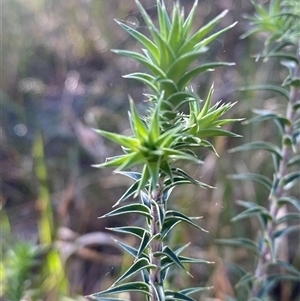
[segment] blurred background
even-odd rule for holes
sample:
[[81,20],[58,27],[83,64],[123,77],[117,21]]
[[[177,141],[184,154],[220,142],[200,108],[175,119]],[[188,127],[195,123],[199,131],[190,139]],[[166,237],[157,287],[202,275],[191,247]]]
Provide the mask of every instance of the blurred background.
[[[2,0],[1,101],[1,139],[1,237],[2,241],[0,275],[2,293],[1,300],[18,300],[18,294],[11,291],[22,283],[20,290],[27,292],[22,300],[85,300],[83,296],[105,289],[130,265],[131,259],[122,253],[114,243],[106,227],[119,226],[141,222],[132,215],[99,220],[126,190],[130,182],[108,169],[100,170],[90,166],[122,152],[119,148],[97,135],[91,128],[98,128],[123,133],[129,129],[127,117],[129,93],[142,113],[146,111],[143,93],[147,92],[144,86],[132,80],[123,80],[122,75],[143,69],[137,63],[112,53],[109,49],[137,50],[141,47],[114,22],[115,18],[146,33],[146,28],[133,0],[29,0]],[[199,224],[210,233],[199,232],[187,226],[178,227],[170,239],[174,245],[191,242],[191,255],[216,262],[216,265],[196,265],[189,268],[194,277],[172,275],[171,281],[179,287],[192,286],[215,286],[214,290],[204,294],[201,300],[222,300],[222,294],[234,295],[234,285],[237,280],[231,261],[250,271],[254,265],[254,256],[247,251],[215,245],[216,238],[244,237],[255,238],[259,227],[256,219],[235,224],[229,220],[241,210],[235,200],[245,200],[267,205],[268,191],[261,186],[247,182],[233,182],[227,175],[242,172],[256,172],[272,177],[271,157],[263,151],[229,154],[227,150],[244,142],[259,140],[279,142],[274,124],[267,121],[264,126],[235,124],[233,130],[244,138],[221,138],[215,141],[219,158],[206,150],[198,152],[205,164],[201,166],[185,166],[195,178],[218,188],[205,190],[190,186],[174,192],[170,204],[174,208],[182,208],[184,213],[193,216],[203,216]],[[230,9],[216,30],[238,21],[238,25],[211,45],[210,50],[199,59],[199,63],[210,61],[236,62],[236,66],[217,70],[198,77],[193,86],[204,99],[211,84],[215,84],[214,101],[238,102],[227,117],[242,118],[252,117],[252,108],[285,109],[285,102],[266,92],[238,92],[240,86],[270,82],[280,83],[286,76],[275,60],[263,64],[255,62],[253,55],[262,49],[263,37],[240,40],[240,35],[250,28],[243,16],[254,12],[250,0],[201,0],[198,6],[195,29],[225,10]],[[299,232],[288,240],[294,242],[289,249],[284,241],[283,255],[299,267]],[[151,16],[156,21],[155,0],[140,0]],[[277,300],[300,300],[296,287],[290,287],[289,299],[281,299],[277,293]],[[193,6],[193,0],[181,0],[187,11]],[[123,240],[134,245],[134,238],[123,236]],[[167,6],[171,10],[174,0],[165,0]],[[294,192],[299,196],[299,189]]]

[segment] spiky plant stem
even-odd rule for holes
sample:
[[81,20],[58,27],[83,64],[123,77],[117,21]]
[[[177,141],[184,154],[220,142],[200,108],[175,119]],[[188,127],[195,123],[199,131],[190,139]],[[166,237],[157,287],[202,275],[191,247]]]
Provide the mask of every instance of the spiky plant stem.
[[[273,187],[269,197],[270,207],[270,213],[273,218],[272,220],[268,220],[267,229],[263,237],[261,256],[258,261],[255,273],[255,278],[260,281],[255,282],[252,288],[252,297],[258,297],[262,286],[262,282],[267,272],[268,263],[272,262],[274,260],[270,244],[267,242],[273,240],[274,234],[276,230],[276,221],[279,211],[278,200],[285,196],[284,185],[284,178],[288,173],[287,164],[292,157],[294,152],[292,143],[290,143],[293,136],[293,126],[298,117],[295,106],[296,102],[300,99],[300,88],[296,86],[290,85],[290,97],[286,111],[286,118],[291,121],[289,125],[284,125],[284,131],[282,135],[282,145],[281,149],[282,159],[281,159],[278,171],[274,176]],[[295,78],[300,78],[300,65],[298,63],[295,73]],[[299,44],[297,57],[300,62],[300,46]]]
[[[162,238],[157,234],[161,233],[161,224],[159,221],[159,214],[157,206],[162,206],[162,196],[163,180],[159,180],[159,187],[152,193],[151,197],[152,201],[151,208],[151,212],[152,218],[150,226],[150,231],[152,239],[149,247],[150,259],[150,263],[156,266],[156,268],[150,271],[150,276],[151,292],[152,296],[150,301],[157,301],[158,299],[157,293],[163,292],[163,281],[161,278],[161,258],[155,255],[156,252],[162,252],[163,248],[163,243]],[[154,239],[154,237],[158,237]]]

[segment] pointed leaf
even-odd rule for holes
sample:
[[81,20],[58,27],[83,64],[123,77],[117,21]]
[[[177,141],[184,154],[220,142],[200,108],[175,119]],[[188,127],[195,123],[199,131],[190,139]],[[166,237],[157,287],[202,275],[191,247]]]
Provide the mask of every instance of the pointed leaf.
[[130,79],[134,79],[139,81],[145,84],[156,94],[160,93],[159,92],[157,86],[153,83],[155,82],[155,78],[152,76],[145,73],[141,73],[137,72],[138,73],[133,73],[123,76],[125,78]]
[[150,40],[144,35],[134,29],[119,21],[115,20],[124,30],[132,36],[146,48],[154,61],[158,62],[159,56],[157,48],[157,46]]
[[131,234],[137,237],[142,238],[145,232],[147,232],[148,231],[140,227],[132,226],[124,226],[122,227],[117,227],[105,228],[111,231],[122,233]]
[[289,97],[289,93],[286,89],[273,85],[254,85],[256,86],[246,87],[240,88],[241,91],[248,91],[253,90],[257,91],[258,90],[265,90],[270,91],[281,94],[283,96],[288,100],[289,100],[290,96]]
[[296,199],[298,198],[290,197],[282,197],[278,199],[278,205],[282,206],[282,205],[286,204],[290,204],[292,205],[300,211],[300,200]]
[[114,294],[126,292],[135,292],[142,293],[146,295],[151,296],[150,289],[149,285],[146,284],[142,282],[132,282],[124,284],[123,284],[116,286],[114,286],[108,289],[101,292],[90,295],[89,297],[94,298],[94,299],[103,296],[111,294]]
[[204,26],[200,28],[197,32],[183,44],[178,54],[180,55],[192,50],[197,43],[213,29],[226,14],[227,14],[228,10],[225,10],[220,14]]
[[210,290],[214,288],[213,286],[209,287],[194,287],[181,290],[179,292],[185,295],[189,295],[194,293],[203,291]]
[[102,130],[96,129],[95,130],[96,132],[108,139],[127,148],[132,149],[134,149],[139,145],[139,141],[135,138],[130,137]]
[[231,246],[241,247],[249,249],[251,251],[259,257],[260,255],[260,251],[258,245],[253,241],[249,239],[243,238],[236,238],[234,239],[218,239],[216,242],[219,244]]
[[141,241],[139,247],[137,256],[140,256],[148,246],[151,240],[151,236],[149,232],[148,231],[144,231],[144,233]]
[[157,66],[153,63],[146,57],[136,52],[123,50],[112,50],[114,53],[128,57],[139,62],[140,63],[152,72],[155,76],[159,77],[164,78],[166,77],[165,73]]
[[[209,232],[206,230],[205,230],[201,227],[195,223],[193,221],[190,217],[188,217],[182,213],[177,211],[171,210],[166,211],[165,222],[170,221],[168,220],[183,221],[205,232]],[[195,217],[197,218],[192,218],[195,219],[199,219],[202,217]]]
[[138,250],[118,240],[114,239],[117,244],[126,252],[133,256],[134,258],[138,258],[137,257]]
[[150,264],[148,260],[145,258],[140,258],[132,264],[130,268],[117,280],[115,282],[112,286],[114,286],[118,283],[130,277],[136,273],[144,269],[154,269],[157,267],[154,265]]
[[186,270],[184,266],[182,264],[180,260],[170,247],[166,246],[161,253],[168,257],[171,261],[172,261],[179,267],[183,269],[187,272],[187,274],[191,276],[189,272],[187,271]]
[[172,301],[176,300],[181,301],[196,301],[196,300],[190,297],[189,297],[182,293],[168,290],[165,292],[166,298],[165,300],[168,301],[168,300]]
[[272,183],[269,178],[266,177],[258,174],[246,173],[244,174],[240,174],[232,175],[228,176],[229,179],[238,180],[248,180],[256,182],[261,184],[269,190],[273,189],[272,188]]
[[134,195],[136,193],[139,183],[140,182],[136,182],[132,184],[128,189],[114,205],[112,206],[113,208],[117,206],[122,202],[126,200],[130,197]]
[[256,142],[253,142],[245,144],[242,145],[229,150],[229,152],[233,153],[234,152],[242,151],[255,150],[259,149],[266,150],[276,155],[280,158],[282,158],[281,152],[280,148],[275,145],[271,143],[260,141]]
[[119,215],[124,214],[132,213],[139,214],[146,216],[146,217],[151,219],[152,218],[151,213],[148,207],[142,204],[130,204],[116,209],[100,217],[99,218],[115,216]]

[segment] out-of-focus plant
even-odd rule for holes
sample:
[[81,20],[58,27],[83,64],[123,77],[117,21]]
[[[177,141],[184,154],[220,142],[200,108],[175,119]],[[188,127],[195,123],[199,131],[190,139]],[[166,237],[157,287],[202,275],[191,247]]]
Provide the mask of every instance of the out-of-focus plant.
[[[300,135],[300,20],[299,2],[292,0],[288,1],[272,0],[267,7],[261,4],[253,3],[256,11],[254,15],[248,17],[252,25],[252,29],[245,33],[243,37],[260,33],[264,34],[264,50],[257,58],[267,60],[275,58],[279,60],[282,66],[288,70],[288,75],[281,84],[262,84],[245,88],[247,90],[268,90],[276,94],[281,106],[275,105],[273,110],[254,110],[256,116],[245,123],[261,123],[267,120],[273,120],[277,126],[277,130],[274,143],[263,141],[251,142],[232,149],[232,152],[255,150],[263,150],[269,152],[273,159],[273,175],[267,177],[260,174],[238,174],[233,176],[234,179],[255,181],[266,187],[269,192],[268,202],[265,206],[247,201],[238,201],[239,205],[243,206],[245,210],[233,218],[234,223],[246,218],[258,217],[261,223],[261,230],[256,241],[249,240],[244,238],[224,240],[220,240],[221,243],[245,247],[252,251],[256,254],[256,266],[254,271],[244,271],[240,280],[237,284],[237,288],[242,288],[244,295],[242,300],[271,300],[271,291],[280,281],[284,282],[287,289],[287,281],[300,281],[300,271],[293,265],[288,262],[288,258],[282,258],[279,250],[283,248],[287,251],[286,236],[293,231],[299,231],[300,209],[300,201],[297,197],[297,186],[299,189],[300,167],[299,141]],[[290,292],[283,288],[280,300],[288,300]],[[285,112],[281,111],[284,106]]]
[[[180,185],[191,184],[206,188],[210,186],[188,175],[176,162],[183,160],[197,164],[202,163],[193,151],[193,148],[204,147],[216,153],[211,138],[222,136],[235,137],[239,136],[221,127],[237,120],[221,118],[234,104],[218,102],[212,106],[213,87],[210,88],[208,95],[204,101],[188,86],[196,76],[217,67],[233,65],[232,63],[216,62],[209,62],[203,65],[192,65],[202,54],[208,50],[207,46],[235,25],[233,24],[221,30],[209,35],[226,13],[225,11],[195,32],[191,33],[197,4],[197,0],[186,18],[177,1],[170,17],[163,1],[157,0],[158,26],[154,24],[142,5],[137,0],[136,3],[152,38],[150,39],[135,29],[121,22],[117,23],[143,46],[143,54],[126,50],[114,50],[114,52],[135,60],[145,67],[148,72],[141,72],[130,74],[124,77],[138,80],[145,84],[153,93],[145,94],[150,105],[147,116],[140,115],[133,100],[130,97],[130,106],[129,119],[132,132],[131,136],[122,135],[101,130],[95,130],[101,135],[120,145],[123,151],[122,155],[108,158],[105,163],[94,166],[99,168],[108,167],[115,167],[117,173],[131,178],[134,182],[113,207],[119,206],[102,217],[110,217],[125,214],[136,214],[144,217],[146,222],[144,227],[132,225],[109,229],[115,232],[130,234],[139,238],[139,245],[134,247],[117,240],[118,244],[135,259],[129,269],[108,289],[90,296],[93,300],[120,300],[109,296],[127,292],[137,292],[143,294],[147,300],[195,300],[189,295],[209,288],[207,287],[198,287],[179,290],[168,283],[168,271],[176,267],[189,274],[184,264],[198,263],[211,264],[205,260],[187,257],[181,254],[189,245],[173,248],[168,243],[168,236],[175,226],[183,222],[207,232],[195,222],[199,217],[189,217],[179,211],[170,209],[169,200],[172,190]],[[141,272],[142,281],[123,281]],[[132,167],[141,168],[140,171],[130,171]],[[123,203],[133,197],[128,205]]]

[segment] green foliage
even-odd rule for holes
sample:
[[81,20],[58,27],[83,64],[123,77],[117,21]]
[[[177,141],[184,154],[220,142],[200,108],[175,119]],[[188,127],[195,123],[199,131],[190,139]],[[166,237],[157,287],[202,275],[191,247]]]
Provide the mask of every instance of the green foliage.
[[256,116],[244,123],[260,123],[270,119],[275,121],[281,141],[279,145],[264,141],[256,141],[241,145],[231,150],[231,152],[263,150],[269,153],[273,159],[273,178],[272,182],[268,177],[258,174],[238,174],[230,177],[239,180],[250,180],[262,184],[269,192],[267,208],[248,201],[241,201],[237,203],[246,209],[232,219],[235,223],[246,218],[258,217],[261,223],[261,231],[256,242],[242,238],[235,238],[223,240],[219,240],[219,243],[248,248],[256,254],[256,269],[252,272],[244,273],[236,285],[236,289],[243,289],[247,294],[247,300],[269,300],[272,289],[281,281],[299,281],[299,271],[296,267],[281,259],[278,245],[282,244],[283,238],[292,232],[299,231],[299,200],[293,194],[293,188],[299,187],[299,121],[299,108],[298,104],[300,95],[299,84],[300,77],[299,52],[300,48],[299,41],[300,36],[299,25],[299,4],[294,1],[287,1],[271,0],[268,9],[261,4],[253,3],[256,11],[255,15],[249,18],[254,27],[242,36],[245,37],[262,32],[266,35],[264,51],[257,58],[272,59],[279,59],[282,66],[287,67],[289,75],[283,82],[281,86],[265,84],[243,88],[243,90],[258,90],[262,89],[272,91],[282,103],[286,110],[285,115],[279,112],[264,110],[254,110]]
[[9,300],[14,301],[18,301],[25,297],[27,290],[31,288],[30,276],[32,269],[38,265],[37,256],[41,251],[31,243],[23,242],[18,240],[12,248],[3,254],[1,254],[3,258],[3,262],[2,271],[4,276],[1,282],[3,281],[3,286],[1,292],[1,296]]
[[[190,275],[184,264],[189,263],[211,264],[211,262],[179,255],[187,246],[174,250],[168,244],[168,235],[179,223],[184,222],[203,231],[207,232],[195,222],[198,218],[187,216],[180,211],[168,209],[168,200],[173,189],[179,185],[192,184],[202,187],[211,187],[188,175],[183,169],[172,166],[178,161],[184,160],[198,164],[202,163],[192,149],[201,147],[209,149],[217,154],[210,138],[223,136],[234,137],[239,136],[221,127],[241,119],[223,119],[223,115],[235,104],[218,102],[212,105],[213,86],[203,102],[198,94],[187,86],[199,74],[210,71],[214,68],[233,65],[232,63],[214,62],[198,66],[194,64],[201,54],[207,51],[209,44],[236,24],[233,24],[219,31],[210,34],[227,12],[225,11],[192,34],[191,31],[197,5],[197,0],[186,18],[178,3],[175,4],[170,17],[163,1],[157,0],[158,29],[154,24],[142,5],[135,1],[151,35],[151,39],[120,21],[116,22],[143,46],[143,54],[125,50],[112,50],[116,53],[141,63],[150,73],[135,73],[124,76],[143,82],[153,93],[147,94],[150,104],[148,116],[141,116],[131,98],[129,116],[132,135],[130,136],[99,130],[94,130],[104,137],[120,145],[123,151],[122,155],[109,158],[103,163],[94,167],[116,167],[116,172],[131,178],[134,182],[114,206],[122,205],[102,217],[133,213],[143,216],[146,220],[146,228],[131,226],[110,228],[111,231],[134,235],[140,240],[137,248],[129,246],[121,241],[117,241],[124,251],[135,257],[134,261],[127,271],[108,289],[90,296],[93,300],[119,300],[105,296],[134,291],[144,294],[147,300],[195,300],[188,295],[206,288],[187,289],[179,291],[166,290],[164,283],[167,279],[169,270],[176,267]],[[140,272],[144,282],[135,281],[123,284],[118,284]],[[135,199],[129,204],[123,205],[132,195]],[[133,167],[140,168],[139,172],[129,171]]]

